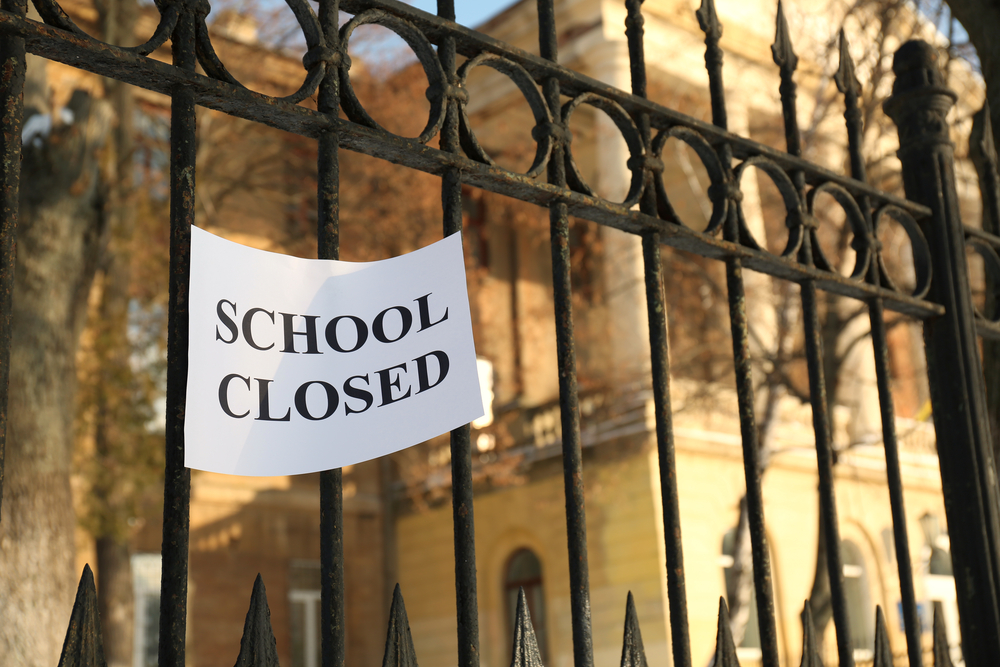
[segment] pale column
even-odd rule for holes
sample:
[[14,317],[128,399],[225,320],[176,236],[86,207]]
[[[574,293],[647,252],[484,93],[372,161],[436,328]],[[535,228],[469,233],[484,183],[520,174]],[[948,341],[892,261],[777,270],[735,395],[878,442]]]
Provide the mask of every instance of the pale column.
[[[602,227],[604,299],[608,324],[609,342],[606,348],[609,356],[608,379],[621,386],[629,382],[649,383],[651,366],[648,323],[641,238],[609,227]],[[631,173],[627,166],[630,155],[622,135],[611,119],[603,113],[596,113],[596,181],[591,186],[612,201],[621,202],[627,195],[631,181]],[[651,449],[649,454],[651,487],[661,572],[660,581],[664,629],[664,643],[647,642],[647,654],[668,667],[673,664],[670,637],[669,607],[666,582],[666,558],[656,449]],[[626,41],[603,41],[587,52],[590,76],[622,90],[631,91],[631,81]]]
[[[609,328],[609,379],[617,382],[648,381],[650,364],[642,249],[641,238],[612,228],[602,227],[604,296]],[[598,111],[595,127],[596,159],[596,182],[591,185],[611,201],[622,202],[627,195],[632,175],[628,168],[629,151],[620,131],[606,114]],[[623,41],[603,41],[588,52],[590,76],[622,90],[631,90],[627,44]]]

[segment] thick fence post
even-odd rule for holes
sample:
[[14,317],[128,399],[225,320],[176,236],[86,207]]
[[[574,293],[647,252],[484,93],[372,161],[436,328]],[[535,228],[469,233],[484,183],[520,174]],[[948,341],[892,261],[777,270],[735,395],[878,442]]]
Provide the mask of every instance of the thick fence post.
[[982,366],[978,351],[974,315],[965,256],[965,238],[960,218],[954,171],[954,147],[950,140],[946,115],[958,97],[944,85],[935,49],[924,41],[909,41],[896,52],[893,67],[896,80],[885,110],[898,127],[904,187],[908,198],[931,208],[932,214],[920,223],[930,245],[933,277],[928,298],[946,307],[945,315],[925,321],[924,332],[932,403],[945,505],[949,529],[965,659],[968,667],[1000,666],[1000,616],[997,587],[1000,582],[997,481],[994,471]]

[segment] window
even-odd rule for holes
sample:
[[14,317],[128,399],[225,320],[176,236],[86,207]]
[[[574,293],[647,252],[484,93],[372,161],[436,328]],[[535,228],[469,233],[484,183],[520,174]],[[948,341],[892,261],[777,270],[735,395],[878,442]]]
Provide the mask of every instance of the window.
[[161,566],[161,556],[157,554],[133,554],[131,560],[134,600],[133,667],[156,667],[158,663],[158,641],[160,601]]
[[850,621],[851,643],[856,659],[870,659],[874,648],[874,607],[871,601],[869,580],[861,551],[853,542],[845,540],[841,542],[841,554],[844,582],[844,594]]
[[289,573],[289,587],[292,663],[292,667],[320,667],[321,663],[320,574],[320,563],[311,561],[292,561]]
[[504,587],[508,625],[508,641],[512,641],[519,588],[524,588],[526,601],[538,644],[539,651],[543,661],[547,660],[547,644],[542,572],[540,560],[530,549],[521,549],[514,553],[509,560],[505,571]]
[[[749,614],[743,637],[737,647],[738,657],[744,659],[759,659],[761,655],[761,648],[756,597],[756,592],[752,588],[749,603]],[[719,561],[723,568],[725,589],[728,605],[730,593],[736,588],[736,575],[734,568],[735,545],[737,529],[733,528],[724,535],[722,543],[722,554]]]

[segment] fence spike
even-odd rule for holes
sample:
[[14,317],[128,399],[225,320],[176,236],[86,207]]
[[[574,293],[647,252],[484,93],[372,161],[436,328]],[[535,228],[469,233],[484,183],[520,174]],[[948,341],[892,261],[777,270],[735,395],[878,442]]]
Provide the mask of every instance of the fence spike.
[[627,597],[626,614],[624,628],[623,646],[621,662],[621,667],[647,667],[643,643],[632,593],[630,590]]
[[724,597],[720,597],[720,601],[718,619],[717,640],[715,654],[712,663],[713,667],[739,667],[735,644],[731,633],[728,607]]
[[803,646],[800,667],[823,667],[823,663],[819,656],[817,643],[815,635],[815,629],[812,618],[811,605],[808,599],[806,600],[801,614],[801,618],[803,629]]
[[511,667],[539,667],[543,666],[524,591],[523,587],[519,589],[515,618]]
[[88,563],[84,568],[78,588],[58,667],[106,667],[95,585],[92,571]]
[[873,667],[893,667],[893,658],[884,616],[881,606],[877,604],[876,609],[875,644],[874,645],[874,660]]
[[[983,107],[973,115],[972,128],[969,139],[969,156],[975,166],[979,181],[983,206],[982,224],[983,230],[993,234],[1000,234],[1000,176],[998,176],[998,158],[994,141],[990,109],[988,101],[984,101]],[[991,385],[987,384],[988,396]]]
[[417,667],[417,661],[404,601],[398,582],[394,589],[382,667]]
[[951,657],[944,617],[943,607],[940,601],[934,601],[934,607],[933,630],[933,663],[934,667],[954,667]]
[[707,37],[711,37],[717,40],[722,36],[722,27],[717,14],[714,0],[702,0],[700,7],[696,10],[696,14],[700,27]]
[[990,108],[988,100],[984,100],[982,108],[973,115],[973,128],[970,134],[970,146],[975,145],[980,152],[996,166],[998,158],[994,141],[994,136],[992,125]]
[[844,31],[842,28],[839,34],[839,48],[840,62],[838,70],[834,77],[838,90],[842,93],[846,94],[850,90],[856,95],[860,93],[861,87],[855,73],[855,66],[849,52],[847,39]]
[[797,69],[798,58],[794,51],[790,38],[789,31],[781,0],[779,0],[777,5],[776,28],[775,40],[771,47],[773,60],[783,73],[789,75]]
[[254,584],[249,607],[246,617],[239,655],[234,667],[279,667],[276,643],[270,620],[270,613],[266,595],[266,590],[261,575],[258,574]]

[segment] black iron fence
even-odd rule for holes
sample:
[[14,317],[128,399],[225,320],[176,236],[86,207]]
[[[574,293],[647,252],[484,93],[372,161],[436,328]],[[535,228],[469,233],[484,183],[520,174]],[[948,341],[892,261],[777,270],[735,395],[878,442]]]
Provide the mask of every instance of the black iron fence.
[[[249,91],[232,77],[215,54],[206,25],[208,0],[159,0],[160,22],[147,44],[129,48],[105,44],[83,33],[54,0],[32,0],[44,23],[26,19],[26,0],[1,0],[0,97],[3,102],[2,223],[0,223],[0,386],[7,387],[25,53],[35,54],[171,96],[170,292],[159,665],[185,665],[190,471],[183,467],[190,226],[195,217],[195,110],[199,105],[315,139],[319,144],[318,257],[336,259],[339,254],[338,151],[344,147],[442,177],[443,229],[445,235],[462,231],[462,185],[471,185],[549,208],[575,667],[590,667],[593,662],[579,406],[571,292],[569,217],[572,215],[641,237],[647,299],[673,663],[691,666],[670,392],[660,246],[664,244],[725,263],[763,665],[779,665],[772,581],[761,484],[744,280],[745,268],[799,284],[837,650],[841,667],[854,665],[835,498],[830,422],[819,324],[818,289],[849,297],[868,305],[876,369],[909,666],[923,665],[890,385],[885,309],[924,321],[933,414],[956,579],[964,658],[970,667],[1000,666],[1000,524],[983,374],[976,336],[1000,339],[1000,324],[974,309],[966,266],[966,246],[985,257],[990,278],[1000,278],[1000,236],[963,226],[958,214],[952,145],[946,115],[956,96],[944,86],[934,48],[912,41],[898,49],[893,93],[884,108],[898,126],[906,198],[881,192],[866,182],[858,83],[842,35],[837,87],[844,94],[851,174],[838,174],[801,159],[794,76],[797,64],[780,6],[773,54],[781,76],[780,88],[787,153],[728,132],[722,68],[721,28],[712,0],[704,0],[696,15],[705,37],[713,122],[710,125],[647,100],[641,0],[626,0],[632,92],[615,89],[559,65],[553,0],[537,0],[541,57],[531,54],[454,23],[454,0],[438,0],[438,17],[393,0],[321,0],[317,15],[305,0],[286,0],[299,21],[307,48],[300,90],[284,99]],[[353,92],[348,51],[355,27],[380,24],[406,40],[429,79],[430,113],[425,128],[415,140],[394,135],[376,123]],[[466,113],[466,79],[473,67],[487,66],[508,77],[522,92],[536,120],[534,162],[526,173],[512,173],[495,163],[478,143]],[[476,667],[480,663],[470,433],[468,426],[451,432],[459,667]],[[620,130],[630,153],[631,186],[623,203],[600,198],[586,185],[574,161],[568,128],[574,110],[583,103],[604,111]],[[321,474],[322,663],[328,667],[344,665],[343,491],[339,470]],[[669,137],[685,142],[703,160],[713,209],[707,230],[695,231],[677,219],[662,180],[665,157],[660,153]],[[763,171],[777,186],[785,208],[788,246],[780,254],[769,253],[753,238],[740,207],[740,179],[750,166]],[[820,195],[831,195],[841,205],[852,231],[857,263],[850,276],[838,274],[820,249],[814,206]],[[63,654],[65,664],[102,664],[91,573],[85,572]],[[916,290],[900,290],[889,278],[879,240],[881,226],[891,216],[907,230],[914,252]],[[258,585],[249,615],[238,664],[276,664]],[[384,665],[416,665],[404,608],[398,587],[393,602]],[[522,597],[514,633],[514,665],[541,664]],[[1000,229],[995,154],[986,151],[981,170],[989,219]],[[645,665],[634,607],[627,607],[623,664]],[[737,665],[724,601],[720,609],[716,665]],[[879,612],[874,647],[875,665],[890,665],[891,659],[883,616]],[[805,613],[805,664],[813,665],[815,638]],[[947,646],[937,622],[935,664],[948,664]],[[172,65],[147,56],[170,40]],[[0,433],[5,432],[6,393],[0,398]],[[316,110],[298,104],[316,94]],[[340,28],[341,11],[353,16]]]

